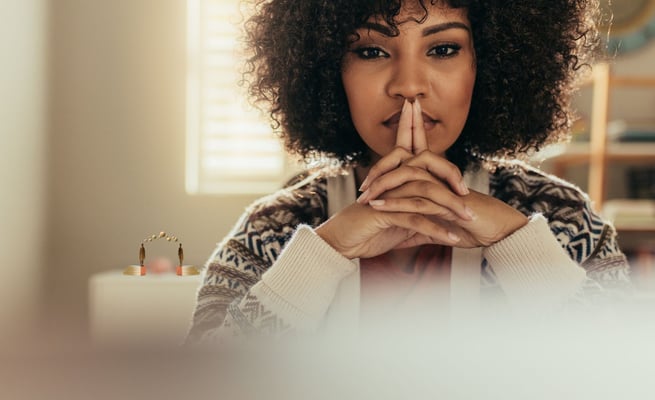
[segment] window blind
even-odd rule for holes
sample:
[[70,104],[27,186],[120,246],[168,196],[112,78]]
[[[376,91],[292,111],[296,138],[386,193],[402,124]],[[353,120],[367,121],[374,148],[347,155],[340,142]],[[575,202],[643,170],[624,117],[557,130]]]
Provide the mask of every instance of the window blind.
[[239,67],[242,62],[239,39],[242,17],[239,11],[239,0],[187,0],[188,12],[187,136],[186,187],[188,193],[268,193],[279,188],[292,168],[286,160],[281,143],[273,134],[269,124],[258,111],[249,106],[245,91],[237,85],[241,78]]

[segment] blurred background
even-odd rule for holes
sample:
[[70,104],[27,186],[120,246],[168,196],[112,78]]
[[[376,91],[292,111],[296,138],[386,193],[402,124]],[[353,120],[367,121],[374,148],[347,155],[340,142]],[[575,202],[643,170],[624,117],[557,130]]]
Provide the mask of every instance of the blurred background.
[[[197,94],[204,84],[212,84],[223,75],[208,77],[207,71],[217,67],[211,56],[203,57],[194,46],[204,42],[199,37],[217,27],[202,18],[223,12],[220,6],[181,0],[0,0],[0,120],[0,259],[0,337],[36,331],[86,336],[89,319],[89,282],[94,274],[122,270],[126,265],[138,263],[138,246],[146,236],[163,231],[176,235],[184,245],[186,263],[201,266],[249,203],[266,191],[263,186],[238,186],[248,177],[212,175],[211,169],[222,167],[204,148],[227,146],[227,138],[209,129],[205,132],[191,131],[214,117],[208,99]],[[625,28],[621,33],[629,48],[616,50],[610,74],[655,78],[655,41],[651,41],[652,2],[643,2],[636,12],[642,25]],[[624,120],[623,133],[636,119],[642,127],[655,117],[655,86],[611,90],[608,122]],[[634,164],[629,158],[608,163],[605,199],[631,197],[626,172]],[[560,164],[557,171],[587,189],[588,169],[583,161]],[[591,119],[591,88],[586,87],[576,100],[580,105],[580,138],[587,128],[584,119]],[[638,246],[640,257],[652,251],[654,224],[636,231],[638,239],[651,238]],[[265,181],[278,185],[288,173],[283,163],[263,163],[264,170],[275,170],[276,179],[266,176]],[[654,160],[645,155],[636,162],[652,186]],[[152,249],[173,260],[178,256],[174,248],[164,246]],[[269,155],[277,151],[268,142],[259,149]],[[632,233],[625,233],[625,248],[631,247]],[[220,179],[232,182],[221,191]],[[214,42],[213,50],[230,46]],[[549,161],[543,161],[544,168],[554,168]],[[221,62],[233,65],[234,61],[228,57]],[[192,16],[199,26],[191,30]],[[652,147],[640,147],[653,156]],[[652,200],[652,191],[640,196]]]
[[[4,57],[0,67],[1,94],[0,119],[1,145],[0,247],[5,258],[0,281],[0,330],[2,335],[31,329],[85,332],[88,319],[88,281],[93,274],[138,263],[138,246],[146,236],[163,231],[176,235],[184,245],[186,264],[202,265],[215,246],[257,194],[188,194],[185,186],[187,77],[187,2],[180,0],[0,0],[0,48]],[[159,247],[159,255],[177,259],[176,248]]]

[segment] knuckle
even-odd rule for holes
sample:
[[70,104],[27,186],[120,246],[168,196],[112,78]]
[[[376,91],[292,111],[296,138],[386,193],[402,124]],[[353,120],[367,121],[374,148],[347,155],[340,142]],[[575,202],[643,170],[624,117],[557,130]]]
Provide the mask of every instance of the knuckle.
[[403,161],[412,156],[412,153],[407,149],[403,147],[396,147],[394,151],[395,151],[396,154],[395,155],[402,161]]
[[448,173],[453,175],[457,177],[457,178],[461,178],[461,173],[459,168],[453,164],[449,162],[448,165]]
[[457,220],[457,216],[451,211],[447,209],[443,209],[440,214],[439,216],[443,219],[449,221],[453,221]]
[[422,224],[423,220],[422,216],[421,216],[417,214],[410,214],[408,218],[408,222],[412,225],[414,226],[418,226]]
[[429,192],[432,187],[432,182],[422,180],[416,182],[417,189],[420,193],[424,194]]
[[417,153],[416,158],[422,160],[429,157],[432,153],[427,149],[422,149]]
[[372,176],[376,175],[381,167],[380,167],[379,163],[377,163],[374,165],[369,169],[368,176]]
[[410,200],[413,208],[417,210],[423,210],[427,207],[425,207],[425,202],[420,198],[413,198]]
[[390,153],[390,155],[392,155],[396,156],[404,153],[407,150],[403,147],[398,145],[394,147]]

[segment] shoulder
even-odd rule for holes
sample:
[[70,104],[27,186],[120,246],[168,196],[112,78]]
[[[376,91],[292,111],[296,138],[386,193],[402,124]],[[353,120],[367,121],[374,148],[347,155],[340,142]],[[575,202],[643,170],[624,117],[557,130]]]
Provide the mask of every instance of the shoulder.
[[591,208],[589,196],[577,186],[573,184],[520,161],[508,161],[493,165],[490,174],[490,191],[493,196],[513,206],[526,214],[541,213],[550,218],[562,218],[567,215],[583,208]]
[[243,266],[254,265],[258,276],[274,262],[299,225],[304,224],[316,226],[323,222],[327,216],[327,201],[325,172],[318,170],[313,171],[306,171],[295,176],[281,189],[257,200],[248,206],[226,237],[220,242],[208,261],[208,265],[217,262],[223,265],[238,265]]
[[594,211],[588,195],[575,185],[521,162],[501,163],[490,174],[490,191],[492,195],[517,209],[528,216],[539,213],[546,217],[551,231],[562,245],[578,263],[583,263],[591,257],[622,257],[616,241],[614,228],[598,214]]
[[258,231],[271,230],[280,231],[293,230],[298,224],[304,224],[315,226],[323,222],[327,215],[327,207],[326,170],[308,170],[300,173],[291,178],[280,190],[257,200],[249,206],[243,216],[244,222],[250,225]]

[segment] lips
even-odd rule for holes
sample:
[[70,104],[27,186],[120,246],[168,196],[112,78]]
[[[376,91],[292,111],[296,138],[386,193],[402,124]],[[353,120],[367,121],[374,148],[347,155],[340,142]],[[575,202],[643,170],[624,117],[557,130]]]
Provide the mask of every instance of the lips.
[[[399,111],[394,114],[389,118],[382,123],[387,127],[397,129],[400,120],[401,112]],[[422,116],[424,124],[424,128],[426,131],[434,127],[439,121],[431,117],[423,111]]]

